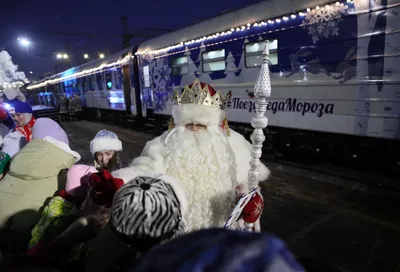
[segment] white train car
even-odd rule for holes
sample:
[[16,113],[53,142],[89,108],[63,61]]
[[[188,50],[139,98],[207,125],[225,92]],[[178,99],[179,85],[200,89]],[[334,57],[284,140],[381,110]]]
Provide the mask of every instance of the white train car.
[[254,110],[253,89],[261,61],[261,55],[265,41],[269,40],[272,93],[268,107],[270,143],[276,153],[302,158],[323,158],[349,164],[358,164],[369,169],[377,165],[388,170],[398,169],[400,162],[399,142],[400,138],[400,48],[400,1],[390,0],[385,1],[349,0],[336,2],[317,0],[272,0],[259,3],[144,42],[138,48],[140,86],[143,114],[150,109],[159,117],[171,115],[172,102],[169,98],[174,89],[181,88],[198,78],[224,93],[231,91],[233,95],[227,109],[228,120],[233,124],[240,124],[247,128]]

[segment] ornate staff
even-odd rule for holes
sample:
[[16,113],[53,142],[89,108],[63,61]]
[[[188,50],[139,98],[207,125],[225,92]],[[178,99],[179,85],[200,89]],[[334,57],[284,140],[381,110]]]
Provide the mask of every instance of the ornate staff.
[[[268,123],[268,119],[265,115],[267,104],[268,104],[267,99],[271,94],[271,86],[269,66],[269,42],[266,41],[263,53],[261,69],[256,82],[254,90],[254,95],[257,100],[255,104],[255,116],[251,120],[251,124],[255,131],[251,135],[252,147],[251,154],[252,158],[250,162],[250,169],[248,175],[250,189],[258,186],[258,184],[260,173],[259,174],[260,159],[262,152],[263,143],[265,140],[263,129],[267,127]],[[245,226],[246,230],[253,231],[254,223],[245,222]],[[261,191],[257,193],[261,195]]]

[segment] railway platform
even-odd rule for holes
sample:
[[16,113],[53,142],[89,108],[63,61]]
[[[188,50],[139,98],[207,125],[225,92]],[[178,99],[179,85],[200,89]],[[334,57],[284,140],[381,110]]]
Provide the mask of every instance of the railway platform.
[[[356,186],[346,186],[352,182],[347,183],[341,177],[341,182],[333,183],[327,180],[326,176],[307,170],[300,171],[293,166],[289,166],[270,161],[264,161],[272,171],[272,176],[268,182],[261,184],[265,202],[265,208],[261,223],[263,231],[271,232],[284,239],[295,255],[299,257],[307,257],[327,262],[341,271],[364,272],[376,271],[383,272],[395,272],[400,271],[400,217],[398,211],[400,204],[400,194],[393,190],[374,190],[374,188],[362,189]],[[82,158],[81,163],[91,164],[93,159],[89,150],[89,142],[100,129],[109,129],[117,133],[123,144],[122,162],[127,164],[140,154],[146,142],[156,136],[129,129],[106,124],[86,121],[62,123],[69,137],[71,148],[81,154]]]

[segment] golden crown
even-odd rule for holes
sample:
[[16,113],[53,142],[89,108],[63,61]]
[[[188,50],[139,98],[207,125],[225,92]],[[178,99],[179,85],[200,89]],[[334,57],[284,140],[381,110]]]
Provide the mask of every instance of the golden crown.
[[190,89],[190,86],[186,85],[181,95],[175,90],[173,95],[172,100],[175,105],[187,104],[191,104],[204,105],[214,107],[221,109],[224,109],[228,100],[231,96],[230,90],[225,97],[222,96],[220,90],[213,95],[212,96],[209,89],[209,85],[206,85],[203,89],[200,82],[197,78]]

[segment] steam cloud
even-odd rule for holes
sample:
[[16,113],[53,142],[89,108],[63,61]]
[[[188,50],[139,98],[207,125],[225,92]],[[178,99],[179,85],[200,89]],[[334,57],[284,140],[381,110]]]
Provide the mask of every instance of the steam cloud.
[[19,81],[21,82],[28,83],[28,81],[26,77],[24,72],[18,71],[18,66],[13,63],[11,57],[7,51],[0,51],[0,85],[4,84],[5,83],[10,83]]

